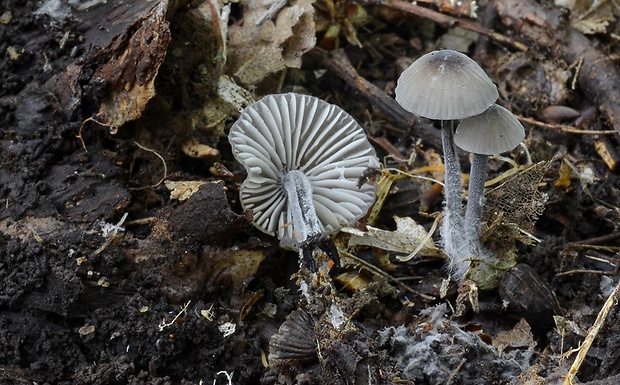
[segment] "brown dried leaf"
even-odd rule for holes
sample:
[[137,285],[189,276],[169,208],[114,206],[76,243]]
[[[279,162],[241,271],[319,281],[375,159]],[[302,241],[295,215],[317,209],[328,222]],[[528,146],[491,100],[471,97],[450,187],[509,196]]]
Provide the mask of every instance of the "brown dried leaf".
[[498,333],[498,334],[493,340],[492,344],[499,351],[500,355],[507,348],[527,348],[529,347],[534,348],[536,344],[532,334],[531,328],[525,319],[521,319],[511,330]]

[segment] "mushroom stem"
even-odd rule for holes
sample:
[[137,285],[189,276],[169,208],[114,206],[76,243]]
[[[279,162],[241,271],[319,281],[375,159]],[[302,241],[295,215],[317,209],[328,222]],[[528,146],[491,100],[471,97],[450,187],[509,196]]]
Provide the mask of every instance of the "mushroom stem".
[[300,244],[312,237],[321,233],[321,227],[316,212],[312,195],[312,187],[309,180],[304,173],[298,170],[290,170],[284,177],[283,182],[283,186],[288,198],[288,202],[292,216],[293,236],[297,238]]
[[454,140],[454,121],[450,121],[449,126],[444,127],[444,120],[441,121],[442,131],[442,142],[444,154],[445,177],[444,184],[444,196],[445,204],[444,208],[445,216],[440,230],[444,250],[450,258],[450,263],[449,267],[451,272],[459,282],[465,277],[470,265],[469,258],[470,254],[467,245],[467,239],[464,232],[463,221],[461,195],[462,197],[461,176],[461,171]]
[[444,127],[444,121],[441,120],[442,143],[444,155],[445,177],[445,184],[444,189],[446,213],[446,219],[452,218],[460,224],[462,221],[462,207],[461,198],[462,194],[461,179],[461,171],[454,141],[454,121],[450,121],[449,127]]
[[484,185],[487,174],[488,155],[479,154],[473,153],[468,190],[468,198],[465,217],[465,227],[471,252],[475,255],[479,255],[480,249],[481,223],[483,207],[484,191]]

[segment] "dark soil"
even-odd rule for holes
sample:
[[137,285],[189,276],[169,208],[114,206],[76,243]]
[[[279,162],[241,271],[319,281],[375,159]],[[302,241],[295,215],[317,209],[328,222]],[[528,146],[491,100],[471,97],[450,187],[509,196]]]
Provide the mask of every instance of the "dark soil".
[[[309,297],[299,293],[298,254],[278,249],[278,241],[256,230],[238,202],[238,188],[245,175],[233,159],[225,132],[239,114],[224,109],[219,126],[208,120],[204,129],[194,129],[193,113],[214,96],[217,80],[202,80],[195,68],[213,55],[201,47],[221,48],[211,33],[190,28],[189,2],[171,2],[156,28],[158,39],[137,42],[150,56],[122,57],[131,39],[158,6],[147,1],[131,7],[113,2],[80,9],[62,2],[53,12],[36,12],[42,2],[5,0],[0,5],[0,384],[442,384],[560,383],[576,355],[562,356],[580,345],[618,279],[620,260],[620,177],[612,162],[619,149],[617,135],[585,135],[559,131],[555,120],[546,125],[525,124],[532,159],[549,162],[538,187],[549,199],[531,234],[541,241],[518,246],[518,262],[532,267],[513,272],[500,288],[480,293],[478,314],[467,306],[459,318],[450,318],[461,303],[454,281],[441,299],[439,287],[448,276],[440,257],[422,256],[404,264],[380,249],[359,248],[359,261],[316,276]],[[289,69],[281,79],[271,75],[253,89],[257,96],[283,90],[302,90],[341,106],[366,128],[387,166],[413,169],[428,165],[437,151],[437,131],[428,122],[398,121],[359,85],[333,72],[315,52],[304,57],[302,69]],[[502,101],[521,117],[543,120],[539,113],[549,106],[568,105],[582,113],[563,125],[581,129],[614,130],[609,117],[585,90],[570,88],[574,69],[543,48],[521,53],[480,38],[468,48],[500,87]],[[358,73],[391,97],[399,73],[416,57],[443,44],[437,42],[451,31],[429,20],[375,5],[364,5],[371,22],[355,28],[364,48],[357,48],[342,35],[333,42],[318,34],[324,49],[339,44]],[[428,230],[441,206],[441,192],[406,178],[395,183],[375,226],[395,231],[392,215],[411,216]],[[615,304],[578,373],[579,381],[610,385],[620,377],[620,308]],[[120,127],[111,127],[101,112],[112,95],[131,93],[154,77],[156,94],[144,107],[127,102],[118,111],[139,112]],[[174,199],[161,181],[206,181],[186,202]],[[496,14],[481,8],[479,12],[485,25],[517,40],[517,33]],[[181,149],[192,138],[215,149],[219,155],[196,158]],[[603,52],[618,53],[618,44],[603,34],[589,38]],[[496,177],[510,168],[502,161],[492,161],[489,177]],[[335,330],[333,303],[344,311],[345,326]],[[244,10],[235,4],[231,10],[234,22],[241,23]],[[513,333],[523,318],[529,327],[520,338]],[[517,150],[512,158],[524,165],[525,152]],[[362,267],[364,262],[385,273],[379,276]],[[211,60],[205,73],[220,73]],[[413,155],[411,163],[393,159]],[[601,147],[608,148],[611,160],[605,159]],[[301,346],[300,351],[287,352],[291,345]]]

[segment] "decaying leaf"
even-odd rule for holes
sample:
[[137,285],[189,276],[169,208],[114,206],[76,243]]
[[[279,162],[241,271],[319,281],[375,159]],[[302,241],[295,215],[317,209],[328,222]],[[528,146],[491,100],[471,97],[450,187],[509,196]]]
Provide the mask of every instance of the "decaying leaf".
[[170,198],[172,199],[176,199],[182,202],[186,201],[192,195],[199,190],[200,186],[208,182],[203,181],[172,181],[166,180],[164,183],[171,193]]
[[545,172],[550,166],[552,162],[540,162],[522,170],[497,187],[489,190],[485,193],[486,200],[483,216],[483,227],[482,240],[485,244],[484,256],[479,258],[472,258],[466,277],[475,283],[481,291],[496,288],[506,272],[517,264],[517,241],[527,244],[533,244],[537,239],[532,235],[536,221],[543,211],[548,196],[537,189]]
[[614,13],[614,5],[612,1],[589,0],[555,0],[555,4],[570,10],[570,21],[572,26],[583,34],[589,35],[599,33],[605,33],[609,25],[616,20]]
[[411,218],[406,217],[402,218],[395,216],[394,219],[398,228],[393,231],[384,230],[368,226],[366,232],[352,228],[344,228],[341,231],[351,234],[349,241],[349,246],[369,246],[378,248],[383,250],[401,253],[410,254],[419,247],[422,241],[423,245],[418,254],[428,256],[442,256],[441,250],[435,246],[427,231],[420,225]]
[[506,245],[510,244],[509,239],[518,240],[526,244],[531,244],[534,238],[529,234],[534,231],[535,223],[544,210],[546,202],[548,198],[546,194],[539,191],[538,187],[545,173],[552,163],[544,161],[530,166],[515,175],[499,186],[489,190],[485,195],[486,201],[484,215],[484,221],[489,225],[482,238],[488,242]]
[[493,340],[493,346],[497,349],[500,355],[507,348],[534,348],[536,345],[536,341],[534,340],[530,326],[525,319],[521,319],[511,330],[498,333],[498,334]]
[[366,11],[363,6],[354,1],[319,0],[315,3],[316,13],[316,31],[324,33],[318,45],[323,49],[332,50],[340,47],[340,35],[344,35],[349,44],[362,48],[362,44],[357,35],[357,29],[368,23],[370,19]]
[[233,106],[239,113],[255,100],[250,92],[234,83],[228,76],[224,75],[219,79],[218,86],[218,93],[221,98]]
[[260,83],[266,76],[280,71],[288,67],[300,68],[302,54],[314,47],[316,41],[313,14],[312,0],[293,0],[288,2],[280,0],[240,0],[239,4],[243,9],[243,23],[238,23],[229,27],[228,54],[228,63],[231,68],[231,73],[242,85],[254,85]]
[[218,287],[227,288],[233,293],[239,293],[245,289],[248,284],[254,277],[260,264],[264,259],[266,255],[266,250],[258,250],[241,248],[233,249],[234,248],[227,249],[211,248],[205,247],[201,256],[205,261],[206,285],[209,287]]

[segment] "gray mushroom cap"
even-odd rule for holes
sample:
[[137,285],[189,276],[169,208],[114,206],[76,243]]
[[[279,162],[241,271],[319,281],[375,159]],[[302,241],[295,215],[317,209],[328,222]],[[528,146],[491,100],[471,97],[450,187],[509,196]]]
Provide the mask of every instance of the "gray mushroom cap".
[[277,235],[283,244],[295,243],[295,230],[293,226],[293,216],[283,185],[284,178],[291,170],[299,170],[304,174],[311,187],[314,206],[323,233],[329,233],[352,223],[365,214],[375,199],[375,186],[368,184],[358,185],[361,177],[368,167],[378,167],[379,163],[374,149],[369,143],[362,127],[342,109],[312,96],[290,93],[267,96],[245,108],[237,122],[231,128],[229,138],[234,156],[247,170],[247,178],[241,186],[240,197],[243,208],[252,210],[255,227],[269,234]]
[[456,120],[480,114],[488,108],[498,99],[499,95],[496,87],[491,80],[475,61],[463,54],[452,50],[442,50],[430,52],[424,55],[403,71],[397,82],[397,86],[395,90],[396,100],[403,108],[419,116],[437,120]]
[[517,146],[522,142],[525,137],[525,132],[524,128],[515,116],[508,110],[501,106],[495,104],[481,114],[461,120],[454,137],[455,142],[457,146],[466,151],[473,153],[485,155],[492,155],[513,150]]

